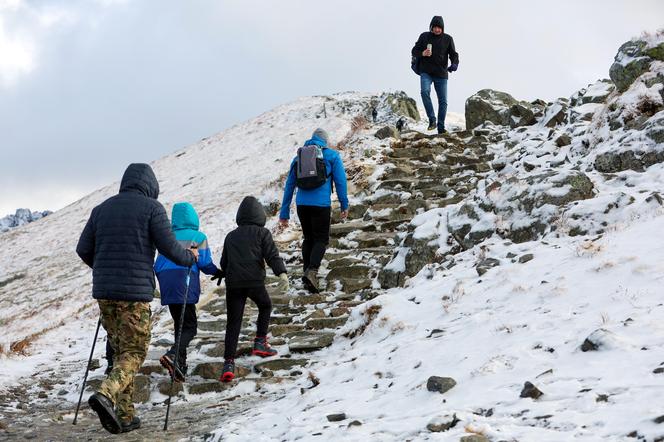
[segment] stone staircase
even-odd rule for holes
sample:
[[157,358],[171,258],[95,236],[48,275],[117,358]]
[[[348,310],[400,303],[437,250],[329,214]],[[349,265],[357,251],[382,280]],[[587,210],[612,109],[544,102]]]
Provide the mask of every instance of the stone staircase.
[[[224,408],[233,400],[232,408],[236,414],[273,391],[276,385],[288,390],[288,383],[310,375],[309,368],[316,365],[316,351],[332,345],[339,329],[347,322],[351,309],[383,293],[385,289],[401,285],[425,265],[438,260],[432,247],[413,238],[412,218],[423,211],[459,202],[470,192],[489,169],[490,156],[485,153],[486,138],[461,132],[434,137],[410,130],[379,149],[368,159],[363,156],[355,159],[363,173],[356,175],[349,219],[344,222],[333,220],[330,245],[321,269],[322,293],[311,294],[304,290],[301,282],[300,231],[297,225],[273,236],[285,260],[291,282],[289,293],[277,293],[277,278],[268,275],[267,284],[274,308],[270,326],[271,343],[279,352],[278,356],[266,359],[250,356],[258,310],[251,302],[247,302],[236,360],[236,379],[230,383],[222,383],[218,380],[222,370],[226,316],[223,285],[203,297],[199,307],[198,334],[190,345],[188,362],[190,371],[184,384],[174,384],[172,415],[174,422],[172,437],[203,435],[220,424],[211,413],[219,407]],[[153,338],[147,358],[136,379],[134,399],[139,415],[144,416],[144,429],[134,432],[129,440],[138,440],[161,428],[171,381],[157,360],[172,343],[172,322],[166,308],[162,307],[155,315]],[[96,417],[83,405],[81,433],[72,433],[71,423],[61,419],[48,429],[73,440],[88,440],[93,429],[97,429]],[[102,382],[105,363],[94,360],[85,398]],[[384,268],[395,256],[398,245],[409,248],[403,272]]]

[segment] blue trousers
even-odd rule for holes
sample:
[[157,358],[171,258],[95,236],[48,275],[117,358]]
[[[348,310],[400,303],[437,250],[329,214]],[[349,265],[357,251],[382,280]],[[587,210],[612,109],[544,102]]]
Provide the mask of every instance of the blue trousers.
[[445,129],[445,121],[447,109],[447,83],[448,79],[432,76],[426,73],[420,73],[421,89],[421,97],[430,123],[436,121],[436,117],[430,95],[432,82],[434,86],[438,100],[438,110],[437,129],[439,133]]

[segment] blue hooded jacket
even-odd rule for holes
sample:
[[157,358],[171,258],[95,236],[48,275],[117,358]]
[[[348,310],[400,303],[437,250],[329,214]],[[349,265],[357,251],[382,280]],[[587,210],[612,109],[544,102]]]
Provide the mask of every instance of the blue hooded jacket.
[[[342,211],[347,210],[349,205],[347,195],[347,182],[345,170],[340,156],[338,152],[327,147],[326,142],[316,136],[305,142],[305,145],[319,145],[322,149],[326,168],[327,182],[315,189],[303,189],[297,188],[296,201],[296,205],[327,207],[331,207],[332,180],[336,189]],[[296,187],[296,156],[291,163],[289,174],[285,185],[284,192],[280,214],[280,219],[290,219],[290,207]]]
[[[172,229],[176,238],[185,248],[189,248],[193,242],[197,245],[199,254],[198,262],[194,264],[191,269],[189,292],[187,298],[187,304],[195,304],[199,301],[200,289],[199,270],[206,274],[211,275],[215,274],[218,269],[213,262],[206,235],[199,231],[199,218],[193,206],[186,202],[174,204],[172,211]],[[179,266],[159,253],[153,268],[158,278],[162,305],[182,304],[186,288],[187,267]]]

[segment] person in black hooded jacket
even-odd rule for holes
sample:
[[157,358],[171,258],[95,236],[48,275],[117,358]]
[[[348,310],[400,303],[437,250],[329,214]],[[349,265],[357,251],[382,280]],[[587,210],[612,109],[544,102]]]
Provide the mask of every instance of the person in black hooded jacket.
[[252,355],[267,357],[276,355],[277,351],[270,347],[267,341],[267,334],[272,306],[270,298],[265,287],[265,262],[280,279],[280,290],[286,291],[289,285],[285,266],[269,230],[265,228],[266,215],[262,205],[254,196],[247,196],[242,200],[237,213],[236,220],[238,227],[226,236],[223,248],[219,271],[212,279],[217,279],[219,285],[222,277],[226,279],[226,296],[227,320],[224,355],[225,361],[220,381],[229,382],[234,378],[234,362],[245,304],[248,298],[255,302],[259,310],[256,335]]
[[101,315],[100,320],[107,333],[113,355],[113,366],[107,377],[87,402],[97,414],[103,427],[113,434],[130,431],[140,427],[140,419],[135,414],[132,400],[134,377],[146,357],[151,333],[150,306],[155,288],[153,265],[156,250],[179,265],[190,267],[197,260],[198,252],[182,247],[175,238],[164,207],[158,202],[159,184],[149,165],[136,163],[128,166],[122,178],[119,193],[94,208],[81,234],[76,250],[77,254],[93,271],[93,297],[97,300]]
[[[430,25],[430,31],[422,33],[412,49],[412,56],[416,58],[419,71],[421,87],[421,96],[429,121],[428,130],[437,129],[438,134],[445,133],[445,121],[447,109],[447,88],[448,72],[453,72],[457,70],[459,62],[459,56],[456,51],[453,38],[448,34],[444,34],[444,22],[442,16],[433,16]],[[432,83],[435,89],[438,100],[438,116],[437,120],[430,96]],[[448,67],[448,59],[451,63]]]

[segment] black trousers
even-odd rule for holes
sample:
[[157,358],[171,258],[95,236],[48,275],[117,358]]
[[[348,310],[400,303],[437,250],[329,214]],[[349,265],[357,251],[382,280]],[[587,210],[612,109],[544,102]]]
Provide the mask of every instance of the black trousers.
[[[184,315],[184,321],[182,325],[182,334],[179,351],[178,362],[180,366],[186,365],[187,351],[188,346],[197,333],[197,323],[196,304],[186,304]],[[179,304],[168,305],[171,316],[174,320],[175,336],[175,342],[168,353],[175,355],[181,316],[183,305]]]
[[251,299],[255,303],[259,310],[256,336],[265,336],[267,335],[272,306],[271,300],[264,285],[259,287],[243,288],[227,288],[226,293],[227,322],[225,340],[224,359],[234,359],[236,354],[239,335],[241,329],[244,310],[247,298]]
[[308,269],[317,270],[320,266],[329,242],[331,215],[331,207],[325,207],[298,205],[297,210],[298,215],[302,227],[304,239],[302,245],[302,255],[304,272]]

